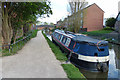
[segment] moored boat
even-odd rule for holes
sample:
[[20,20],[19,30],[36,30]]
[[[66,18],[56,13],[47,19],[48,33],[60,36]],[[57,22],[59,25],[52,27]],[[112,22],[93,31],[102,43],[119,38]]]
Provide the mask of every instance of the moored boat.
[[71,55],[70,57],[70,61],[74,64],[82,68],[93,71],[99,71],[106,72],[108,71],[109,63],[109,58],[108,43],[107,41],[94,39],[90,37],[83,35],[77,35],[71,32],[65,32],[62,30],[58,30],[58,29],[54,31],[52,35],[52,41],[59,45],[59,47],[63,50],[64,50],[65,53],[67,53],[67,55]]

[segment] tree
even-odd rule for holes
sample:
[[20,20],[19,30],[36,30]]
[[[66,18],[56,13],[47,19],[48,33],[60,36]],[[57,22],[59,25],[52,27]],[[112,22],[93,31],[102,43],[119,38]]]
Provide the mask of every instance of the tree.
[[106,25],[106,26],[110,27],[114,27],[116,20],[114,17],[110,17],[112,18],[108,18],[105,23]]
[[[73,15],[74,17],[71,18],[72,20],[68,21],[68,23],[70,23],[71,25],[69,25],[69,27],[70,29],[67,29],[73,31],[73,32],[78,33],[80,29],[80,26],[79,25],[81,24],[82,27],[82,24],[80,23],[79,18],[81,18],[82,21],[82,17],[80,15],[83,14],[82,10],[87,6],[88,2],[86,2],[86,0],[75,0],[75,1],[73,0],[73,1],[70,0],[69,2],[69,6],[67,10],[70,14]],[[80,12],[79,15],[75,13]],[[72,21],[72,22],[71,22]],[[71,23],[72,23],[72,24]]]
[[48,25],[48,23],[46,22],[44,22],[44,25]]
[[[52,11],[50,7],[50,2],[48,1],[44,2],[21,2],[17,3],[19,2],[3,2],[2,5],[2,33],[3,41],[3,45],[7,45],[11,43],[12,36],[15,39],[16,32],[20,29],[23,28],[24,33],[28,32],[29,28],[28,25],[29,25],[36,22],[38,16],[39,17],[45,17],[44,13],[45,14],[48,16],[50,15],[48,14],[52,14]],[[7,48],[9,47],[4,47]]]
[[67,10],[68,12],[72,14],[78,12],[80,10],[81,10],[87,6],[89,4],[85,1],[87,0],[74,0],[76,1],[72,0],[74,1],[69,0],[69,4]]
[[51,22],[50,25],[54,25],[55,24]]

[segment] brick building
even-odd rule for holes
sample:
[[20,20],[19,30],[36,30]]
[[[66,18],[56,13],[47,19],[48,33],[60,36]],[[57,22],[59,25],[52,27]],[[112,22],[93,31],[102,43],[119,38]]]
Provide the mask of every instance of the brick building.
[[77,29],[82,30],[90,31],[94,31],[103,29],[103,22],[104,12],[98,5],[94,3],[95,4],[90,5],[87,7],[77,12],[72,14],[72,15],[67,17],[63,22],[64,26],[67,26],[69,28],[73,27],[77,27]]
[[116,31],[120,33],[120,0],[118,3],[118,14],[116,18],[115,29]]
[[115,30],[120,33],[120,12],[119,12],[117,17],[116,20],[115,26]]

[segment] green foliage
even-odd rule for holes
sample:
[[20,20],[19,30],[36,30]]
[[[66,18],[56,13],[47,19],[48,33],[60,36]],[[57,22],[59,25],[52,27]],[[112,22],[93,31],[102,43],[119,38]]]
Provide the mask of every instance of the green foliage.
[[[17,32],[18,31],[21,29],[23,29],[23,34],[25,34],[29,31],[31,30],[30,27],[30,25],[35,23],[37,22],[37,18],[40,17],[49,17],[50,14],[52,14],[52,11],[50,7],[51,3],[50,5],[50,1],[46,0],[43,2],[2,2],[2,20],[3,18],[2,22],[5,23],[2,27],[5,27],[2,30],[2,32],[8,32],[3,34],[4,41],[8,41],[7,42],[10,43],[9,41],[11,41],[12,38],[14,42],[15,41]],[[3,6],[5,5],[6,7]],[[9,36],[9,40],[8,39]]]
[[42,33],[47,41],[53,53],[55,54],[56,58],[57,59],[61,61],[66,61],[67,59],[66,55],[65,54],[61,52],[60,48],[50,41],[47,36],[43,33],[43,30]]
[[76,68],[73,64],[61,64],[67,74],[68,78],[70,78],[70,80],[86,80],[86,79],[83,75],[79,70],[80,69]]
[[55,24],[51,22],[50,25],[54,25]]
[[31,37],[32,38],[36,37],[37,35],[38,30],[33,30]]
[[114,27],[116,20],[113,16],[112,18],[108,18],[106,22],[105,21],[106,26],[113,27]]
[[17,16],[12,15],[14,16],[12,16],[12,22],[14,23],[12,23],[15,29],[15,27],[21,27],[19,26],[27,23],[32,23],[36,22],[38,16],[39,17],[43,17],[45,13],[47,15],[52,14],[52,11],[50,7],[50,2],[45,1],[47,2],[45,2],[23,2],[25,3],[21,2],[17,3],[18,2],[11,2],[9,3],[13,5],[9,6],[11,7],[10,10],[13,6],[14,7],[12,12]]
[[48,25],[48,23],[46,22],[44,22],[44,25]]

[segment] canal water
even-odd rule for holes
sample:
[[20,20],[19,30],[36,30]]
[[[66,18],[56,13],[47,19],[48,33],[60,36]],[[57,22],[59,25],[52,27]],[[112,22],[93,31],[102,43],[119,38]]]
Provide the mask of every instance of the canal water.
[[[96,80],[101,80],[101,78],[105,78],[103,79],[106,80],[113,79],[120,80],[120,45],[111,44],[109,43],[108,47],[109,45],[109,52],[110,56],[108,57],[110,57],[109,66],[109,71],[105,73],[101,72],[95,72],[87,71],[83,69],[79,69],[80,71],[81,72],[82,72],[85,77],[89,80],[89,79],[94,78]],[[50,35],[47,35],[47,36],[52,42],[52,39]]]

